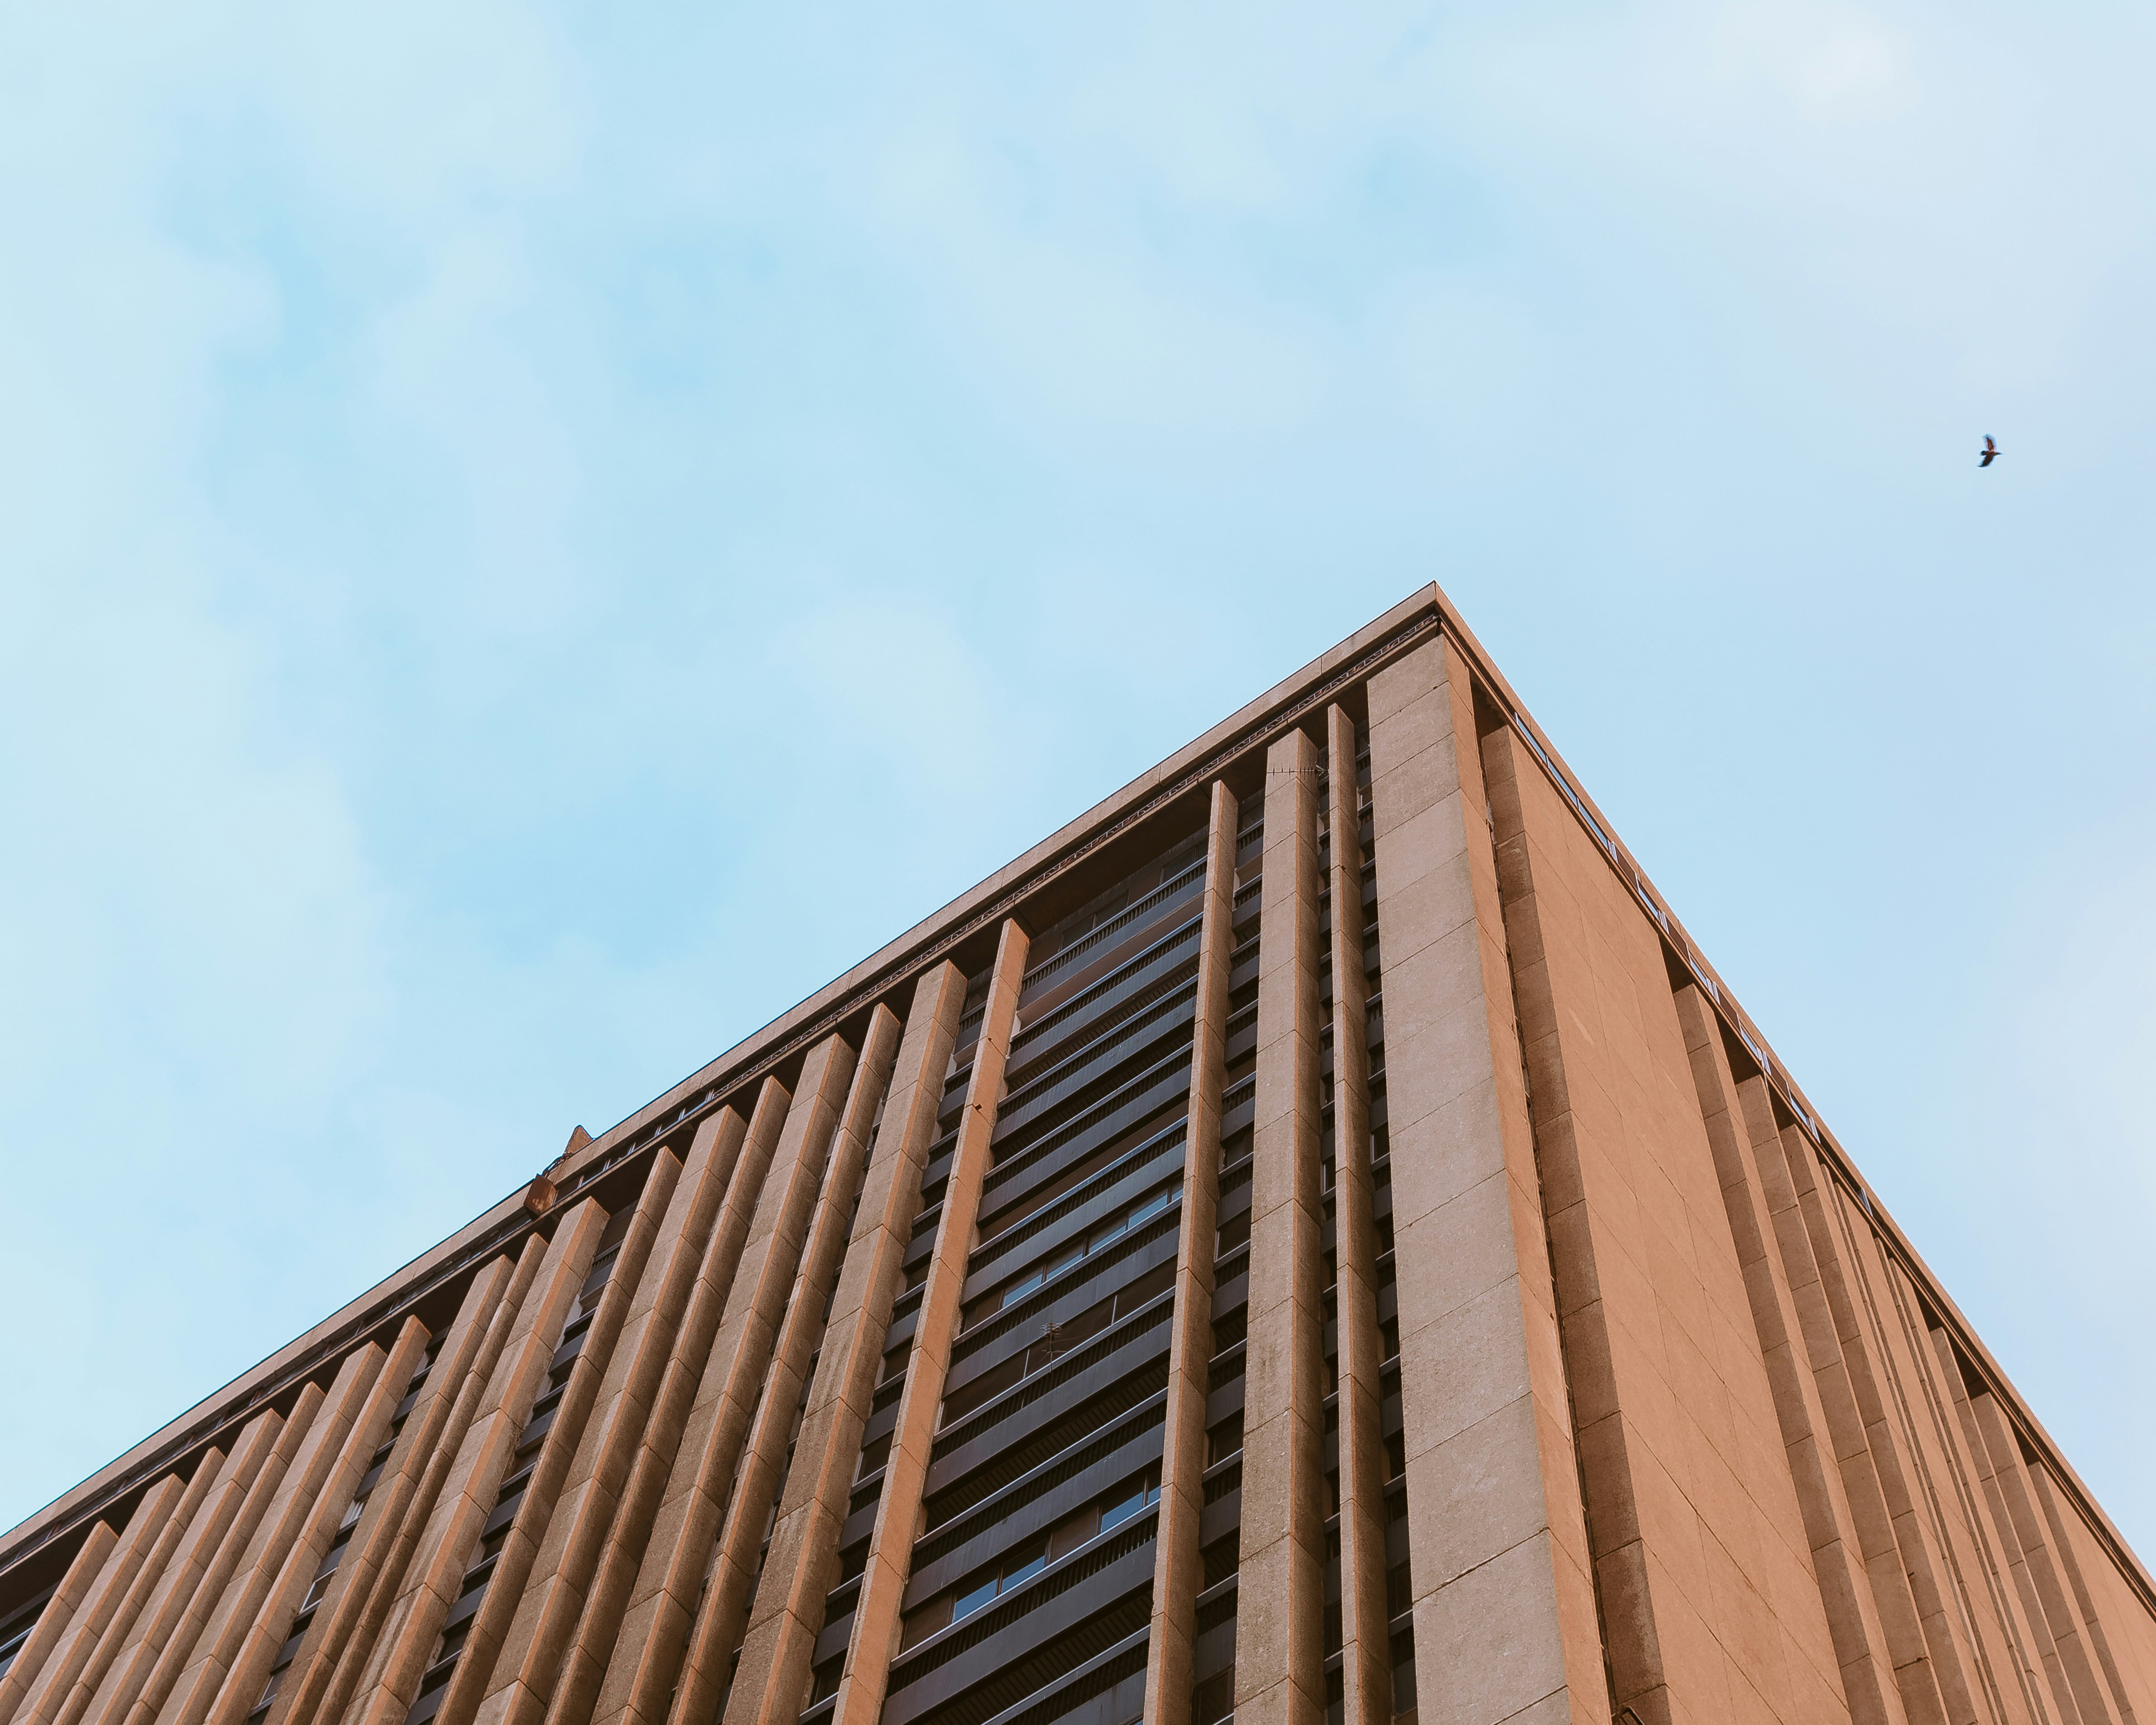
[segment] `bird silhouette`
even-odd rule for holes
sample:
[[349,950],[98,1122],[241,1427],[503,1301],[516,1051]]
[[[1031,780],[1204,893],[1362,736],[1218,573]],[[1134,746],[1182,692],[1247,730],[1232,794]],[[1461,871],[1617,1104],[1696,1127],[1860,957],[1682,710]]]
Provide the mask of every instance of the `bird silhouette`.
[[1993,438],[1988,434],[1984,437],[1984,449],[1979,461],[1979,468],[1987,467],[1999,456],[1999,451]]

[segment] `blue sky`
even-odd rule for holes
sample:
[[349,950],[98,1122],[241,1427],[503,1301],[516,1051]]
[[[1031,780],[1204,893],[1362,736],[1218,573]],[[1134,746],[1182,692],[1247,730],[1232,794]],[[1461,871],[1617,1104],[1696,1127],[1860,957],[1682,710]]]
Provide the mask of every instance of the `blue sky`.
[[627,18],[475,3],[452,8],[6,8],[0,22],[0,1153],[12,1317],[0,1333],[0,1526],[10,1525],[529,1177],[579,1122],[599,1131],[1428,579],[1441,581],[2132,1540],[2156,1556],[2152,1367],[2156,778],[2151,510],[2156,14],[2126,5],[1678,3],[1509,6],[640,8]]

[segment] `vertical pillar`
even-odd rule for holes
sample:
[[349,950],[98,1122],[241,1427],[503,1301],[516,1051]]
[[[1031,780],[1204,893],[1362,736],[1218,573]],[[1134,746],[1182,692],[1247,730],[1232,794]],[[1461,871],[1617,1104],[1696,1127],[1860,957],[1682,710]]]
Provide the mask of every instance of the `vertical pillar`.
[[[639,1455],[629,1497],[636,1518],[609,1544],[547,1718],[557,1725],[584,1725],[590,1718],[633,1594],[644,1574],[666,1575],[675,1597],[694,1599],[703,1582],[786,1294],[791,1285],[799,1242],[855,1062],[853,1049],[834,1035],[809,1051],[799,1076],[798,1099],[790,1110],[743,1249],[723,1293],[723,1312],[698,1378],[667,1415],[674,1441],[654,1440]],[[682,1640],[671,1637],[651,1647],[650,1705],[662,1706],[679,1673]],[[661,1514],[667,1505],[688,1513]]]
[[1878,1252],[1878,1241],[1867,1224],[1856,1217],[1837,1184],[1827,1184],[1820,1194],[1887,1369],[1887,1380],[1895,1394],[1900,1427],[1924,1494],[1924,1510],[1955,1610],[1955,1625],[1967,1648],[1971,1685],[1982,1699],[1983,1711],[1958,1716],[1958,1725],[1977,1719],[2027,1719],[2033,1703],[2022,1692],[2021,1660],[1966,1468],[1924,1321],[1898,1271]]
[[1219,1127],[1231,961],[1237,802],[1224,783],[1215,780],[1211,790],[1206,874],[1201,918],[1175,1304],[1170,1337],[1159,1514],[1143,1714],[1156,1725],[1188,1725],[1193,1681],[1195,1599],[1203,1582],[1199,1539],[1206,1453],[1205,1409],[1209,1384],[1220,1147]]
[[2092,1652],[2102,1669],[2118,1717],[2126,1725],[2135,1725],[2135,1717],[2103,1624],[2092,1598],[2074,1544],[2073,1533],[2066,1517],[2079,1514],[2071,1503],[2065,1504],[2047,1466],[2041,1461],[2030,1464],[2027,1471],[2030,1491],[2042,1511],[2064,1573],[2071,1587],[2075,1604],[2088,1635]]
[[551,1461],[564,1480],[557,1514],[511,1534],[511,1546],[523,1545],[528,1583],[505,1596],[498,1613],[484,1609],[468,1649],[439,1715],[443,1725],[463,1725],[475,1715],[491,1720],[538,1717],[553,1697],[562,1662],[608,1540],[648,1527],[648,1510],[634,1487],[651,1470],[649,1452],[656,1445],[669,1456],[713,1335],[726,1276],[739,1241],[737,1191],[758,1188],[791,1101],[783,1087],[767,1079],[749,1122],[729,1104],[698,1127],[680,1180],[664,1199],[654,1243],[639,1276],[634,1266],[618,1266],[608,1294],[619,1293],[625,1320],[611,1348],[593,1360],[596,1418]]
[[1676,1008],[1738,1260],[1743,1272],[1756,1336],[1773,1396],[1779,1433],[1794,1484],[1825,1619],[1853,1721],[1885,1719],[1896,1675],[1874,1601],[1815,1372],[1800,1314],[1794,1302],[1785,1240],[1778,1236],[1757,1135],[1746,1117],[1717,1019],[1697,986],[1675,990]]
[[807,1694],[814,1640],[821,1628],[825,1597],[837,1578],[837,1546],[905,1253],[920,1199],[920,1183],[966,990],[963,977],[947,962],[926,973],[916,985],[877,1140],[881,1153],[870,1161],[765,1565],[757,1585],[739,1669],[726,1706],[726,1725],[793,1725]]
[[195,1582],[165,1645],[151,1668],[141,1690],[121,1716],[131,1725],[150,1725],[158,1716],[188,1664],[224,1589],[234,1576],[320,1414],[326,1398],[321,1386],[311,1383],[305,1385],[255,1478],[241,1499],[234,1517]]
[[296,1611],[388,1426],[430,1339],[418,1319],[406,1318],[346,1436],[331,1471],[309,1507],[305,1525],[283,1558],[264,1598],[250,1609],[232,1613],[242,1636],[230,1656],[228,1671],[206,1715],[210,1725],[242,1725],[262,1692]]
[[[12,1717],[21,1725],[47,1725],[69,1695],[103,1638],[119,1620],[147,1560],[172,1519],[174,1506],[188,1489],[177,1476],[167,1475],[146,1491],[109,1557],[105,1560],[85,1604],[66,1625],[66,1633],[47,1658],[22,1673],[22,1686],[16,1690],[0,1688],[0,1718]],[[21,1667],[20,1660],[8,1675],[12,1680]]]
[[[890,1077],[900,1034],[897,1018],[880,1005],[873,1014],[850,1081],[831,1151],[824,1157],[811,1222],[783,1307],[784,1320],[762,1375],[762,1398],[736,1477],[731,1509],[696,1486],[721,1534],[707,1583],[702,1574],[702,1541],[680,1543],[696,1552],[695,1571],[670,1558],[661,1561],[660,1540],[648,1554],[602,1683],[596,1712],[603,1725],[653,1725],[665,1717],[707,1722],[716,1716],[755,1579],[755,1563],[814,1344],[837,1270],[875,1114]],[[670,1530],[698,1518],[699,1506],[676,1515],[662,1507],[660,1526]]]
[[881,1709],[900,1629],[900,1609],[921,1515],[921,1498],[974,1230],[1029,938],[1015,921],[1005,921],[1002,928],[917,1321],[916,1339],[901,1395],[857,1605],[847,1664],[833,1712],[833,1725],[875,1725]]
[[1973,1522],[1991,1574],[1995,1608],[2013,1649],[2029,1717],[2042,1722],[2053,1709],[2066,1725],[2078,1725],[2078,1712],[2037,1603],[2010,1517],[2008,1514],[1975,1405],[1989,1394],[1979,1378],[1964,1370],[1957,1344],[1943,1329],[1929,1332],[1938,1358],[1941,1384],[1956,1413],[1960,1450],[1957,1461],[1969,1479]]
[[1972,1399],[1978,1428],[1989,1452],[1999,1490],[2003,1522],[2010,1524],[2026,1573],[2025,1591],[2031,1622],[2040,1620],[2052,1645],[2056,1684],[2071,1696],[2071,1713],[2063,1697],[2060,1703],[2062,1717],[2078,1717],[2083,1725],[2117,1725],[2117,1720],[2081,1632],[2080,1620],[2071,1606],[2053,1558],[2041,1513],[2028,1491],[2019,1437],[1994,1396],[1988,1394]]
[[9,1719],[46,1662],[63,1643],[105,1570],[121,1538],[106,1522],[95,1521],[60,1581],[0,1682],[0,1722]]
[[1308,737],[1294,730],[1268,749],[1262,883],[1248,1310],[1248,1332],[1235,1686],[1235,1714],[1260,1724],[1313,1725],[1325,1712],[1323,1663],[1324,1532],[1322,1343],[1317,753]]
[[332,1725],[340,1719],[393,1598],[398,1581],[507,1332],[495,1322],[506,1302],[512,1312],[540,1260],[529,1245],[519,1262],[496,1256],[475,1272],[353,1533],[328,1597],[321,1603],[284,1686],[290,1698],[271,1714],[269,1725]]
[[692,1140],[687,1172],[668,1150],[660,1150],[640,1193],[556,1415],[436,1715],[437,1725],[467,1725],[494,1682],[515,1683],[541,1640],[558,1657],[561,1634],[538,1630],[538,1625],[575,1610],[578,1592],[562,1574],[564,1555],[588,1548],[593,1520],[612,1515],[624,1444],[633,1444],[644,1430],[652,1386],[685,1298],[690,1271],[719,1203],[726,1177],[714,1164],[730,1160],[745,1131],[738,1112],[729,1106],[702,1122]]
[[305,1439],[220,1594],[203,1590],[202,1631],[185,1654],[177,1681],[157,1715],[165,1725],[198,1725],[207,1713],[294,1544],[300,1539],[355,1420],[379,1376],[387,1355],[379,1346],[370,1343],[348,1353],[305,1433]]
[[184,1616],[205,1572],[209,1568],[258,1476],[275,1449],[285,1424],[275,1413],[265,1410],[244,1429],[194,1517],[141,1618],[136,1621],[118,1659],[106,1673],[85,1716],[91,1725],[118,1725],[143,1688]]
[[375,1643],[353,1700],[342,1715],[346,1725],[401,1725],[460,1586],[464,1574],[548,1368],[549,1361],[608,1219],[596,1201],[586,1199],[562,1219],[550,1244],[535,1237],[526,1248],[526,1257],[541,1255],[528,1293],[513,1309],[503,1302],[509,1331],[475,1414],[446,1469],[434,1507],[398,1584],[396,1598]]
[[126,1646],[134,1625],[155,1594],[168,1566],[224,1465],[226,1452],[215,1447],[205,1454],[182,1491],[167,1499],[169,1507],[124,1595],[94,1646],[86,1649],[73,1679],[33,1693],[18,1717],[18,1725],[73,1725],[83,1717],[105,1676]]
[[1368,1092],[1368,997],[1355,726],[1336,704],[1327,716],[1335,1222],[1337,1429],[1343,1717],[1353,1725],[1386,1725],[1392,1713],[1383,1490],[1387,1469],[1380,1430],[1379,1367],[1383,1349],[1378,1322]]
[[1609,1707],[1547,1235],[1511,993],[1511,962],[1470,684],[1456,652],[1443,639],[1429,641],[1373,676],[1368,691],[1376,884],[1384,967],[1388,1108],[1418,1695],[1444,1696],[1445,1717],[1463,1725],[1490,1725],[1541,1703],[1554,1718],[1606,1719]]
[[[1943,1552],[1918,1504],[1922,1464],[1893,1415],[1901,1409],[1890,1404],[1892,1366],[1866,1327],[1858,1282],[1830,1219],[1811,1146],[1793,1125],[1779,1132],[1774,1152],[1762,1145],[1762,1158],[1779,1153],[1810,1244],[1871,1460],[1948,1719],[1954,1725],[1970,1725],[1977,1714],[1968,1669],[1974,1651],[1948,1609]],[[1772,1120],[1771,1105],[1763,1094],[1758,1099]]]
[[1772,1095],[1763,1077],[1755,1073],[1737,1084],[1736,1090],[1763,1202],[1775,1235],[1778,1259],[1790,1297],[1822,1424],[1815,1429],[1833,1463],[1852,1550],[1861,1567],[1864,1628],[1912,1725],[1946,1725],[1945,1704],[1855,1389],[1849,1360],[1781,1143]]

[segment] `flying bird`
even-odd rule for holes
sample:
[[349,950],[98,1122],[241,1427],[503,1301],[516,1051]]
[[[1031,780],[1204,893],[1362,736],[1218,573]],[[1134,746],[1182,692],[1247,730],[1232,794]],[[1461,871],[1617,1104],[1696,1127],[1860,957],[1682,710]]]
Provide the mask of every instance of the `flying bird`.
[[1979,461],[1979,468],[1987,467],[1999,456],[1999,451],[1993,438],[1988,434],[1984,437],[1984,449]]

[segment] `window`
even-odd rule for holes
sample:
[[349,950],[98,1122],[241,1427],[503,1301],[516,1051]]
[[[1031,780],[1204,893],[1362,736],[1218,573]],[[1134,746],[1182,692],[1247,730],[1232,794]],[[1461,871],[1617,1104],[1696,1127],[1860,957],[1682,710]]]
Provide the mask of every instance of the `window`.
[[12,1666],[35,1626],[36,1619],[33,1615],[29,1620],[8,1631],[0,1641],[0,1675],[3,1675]]
[[975,1613],[1159,1500],[1158,1470],[1140,1476],[1063,1521],[1045,1535],[1037,1535],[1016,1547],[997,1563],[920,1606],[904,1619],[901,1651]]
[[1005,1308],[1024,1298],[1051,1280],[1173,1204],[1181,1194],[1179,1179],[1143,1198],[1127,1210],[1111,1216],[1095,1226],[1087,1235],[1060,1248],[1055,1255],[1002,1291],[995,1309]]
[[1156,1479],[1148,1483],[1143,1483],[1119,1502],[1103,1507],[1100,1512],[1099,1532],[1106,1532],[1159,1500],[1160,1488]]

